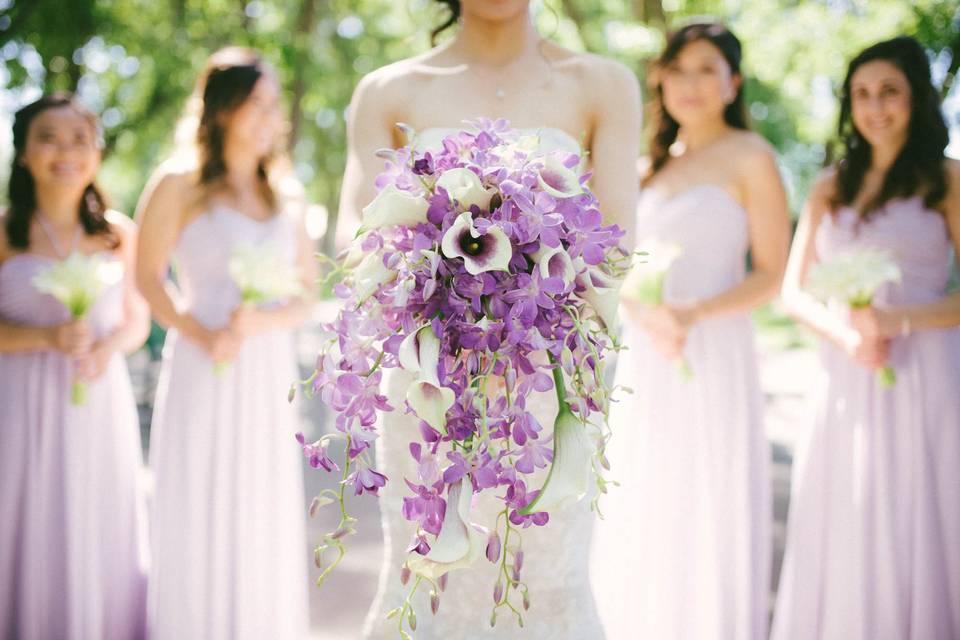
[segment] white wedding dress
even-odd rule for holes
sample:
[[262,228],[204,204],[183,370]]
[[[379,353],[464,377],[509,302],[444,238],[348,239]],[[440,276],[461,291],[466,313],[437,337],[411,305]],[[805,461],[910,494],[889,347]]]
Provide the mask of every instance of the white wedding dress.
[[[521,530],[524,558],[520,579],[530,587],[530,610],[524,612],[524,629],[519,629],[515,615],[504,606],[498,611],[496,627],[489,626],[498,567],[482,557],[472,567],[451,572],[436,615],[431,615],[429,589],[421,587],[413,601],[417,617],[416,640],[528,639],[557,640],[603,640],[603,634],[588,577],[588,556],[594,516],[589,509],[589,497],[564,512],[551,513],[548,525]],[[379,426],[381,437],[377,443],[377,468],[390,478],[380,497],[385,549],[377,593],[364,627],[364,638],[393,640],[398,637],[398,619],[386,620],[387,612],[403,603],[410,587],[400,584],[400,571],[416,527],[401,514],[402,497],[411,493],[402,478],[417,480],[417,467],[409,452],[408,443],[419,438],[418,419],[403,413],[403,398],[412,378],[402,370],[390,369],[383,385],[395,411],[384,415]],[[532,396],[528,405],[544,427],[541,437],[549,437],[558,407],[552,392]],[[503,504],[488,493],[474,499],[470,520],[490,528]],[[539,135],[541,149],[579,151],[579,146],[571,136],[558,129],[536,129],[528,132]],[[453,129],[430,128],[418,134],[420,148],[436,148]],[[544,472],[534,482],[534,487],[542,485]]]

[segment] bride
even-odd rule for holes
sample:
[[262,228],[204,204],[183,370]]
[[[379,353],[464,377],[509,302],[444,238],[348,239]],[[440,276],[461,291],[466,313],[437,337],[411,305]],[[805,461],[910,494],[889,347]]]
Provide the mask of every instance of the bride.
[[[418,132],[414,143],[423,149],[438,146],[445,134],[464,127],[464,121],[482,117],[507,119],[513,127],[538,135],[542,149],[578,151],[581,144],[595,176],[590,181],[608,221],[631,229],[636,204],[637,162],[640,123],[638,86],[634,75],[623,66],[601,57],[569,51],[539,37],[530,18],[530,0],[445,0],[452,15],[433,35],[458,24],[456,34],[443,44],[419,56],[388,65],[361,79],[352,99],[348,131],[348,157],[341,198],[338,239],[344,247],[359,225],[359,211],[375,197],[374,179],[383,166],[375,151],[407,144],[395,123],[405,122]],[[548,525],[523,530],[524,580],[531,588],[530,609],[524,613],[524,638],[591,640],[603,637],[587,575],[588,555],[593,515],[586,500],[565,512],[552,514]],[[386,612],[402,603],[407,591],[399,577],[415,527],[401,516],[402,497],[407,491],[403,477],[416,478],[416,466],[406,448],[417,428],[417,419],[396,410],[381,419],[377,466],[391,479],[380,498],[385,547],[378,592],[365,624],[365,638],[395,638],[397,621],[386,621]],[[490,615],[496,568],[483,559],[468,570],[451,572],[437,615],[431,615],[427,593],[419,592],[414,602],[418,617],[417,634],[425,638],[516,638],[516,620],[503,614],[492,630]],[[551,394],[543,394],[534,410],[548,432],[557,408]],[[394,406],[402,406],[403,373],[394,371],[385,388]],[[492,524],[497,506],[480,500],[474,512]]]

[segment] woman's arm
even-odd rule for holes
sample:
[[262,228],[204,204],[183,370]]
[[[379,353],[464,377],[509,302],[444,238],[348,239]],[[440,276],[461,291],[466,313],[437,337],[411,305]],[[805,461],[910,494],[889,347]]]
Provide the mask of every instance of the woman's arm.
[[109,220],[121,240],[120,256],[124,265],[123,298],[124,320],[119,328],[107,338],[113,348],[124,353],[131,353],[143,345],[150,331],[150,314],[148,305],[136,286],[136,254],[138,235],[136,224],[124,215],[112,211]]
[[833,188],[834,174],[830,170],[821,175],[814,185],[800,218],[790,253],[782,288],[782,298],[787,310],[794,318],[810,327],[822,337],[845,349],[855,338],[855,330],[838,320],[827,308],[824,304],[805,291],[803,286],[810,266],[817,261],[815,242],[816,233],[824,217],[829,214],[829,198]]
[[136,267],[136,284],[149,305],[154,317],[165,327],[175,329],[188,338],[200,339],[205,329],[190,314],[181,312],[174,298],[176,294],[173,287],[168,286],[167,276],[169,267],[169,258],[175,246],[185,219],[187,204],[187,194],[191,191],[187,175],[164,172],[160,170],[148,184],[138,205],[136,218],[140,228]]
[[359,228],[362,208],[372,201],[376,194],[374,179],[383,168],[384,161],[375,155],[379,149],[395,147],[394,131],[396,112],[392,107],[393,99],[389,75],[394,72],[396,64],[376,71],[360,80],[351,99],[347,129],[347,158],[341,189],[336,228],[336,247],[338,251],[349,246]]
[[639,187],[638,164],[641,122],[639,85],[634,74],[624,66],[605,59],[596,59],[596,69],[591,75],[590,95],[597,99],[589,150],[592,170],[591,186],[598,199],[606,222],[618,224],[626,233],[622,244],[630,251],[635,245],[635,220]]
[[114,330],[93,344],[89,353],[78,360],[77,368],[80,375],[89,380],[98,378],[106,369],[114,353],[131,353],[143,344],[149,333],[149,308],[137,289],[135,282],[137,232],[136,225],[128,218],[122,214],[111,211],[106,215],[110,224],[120,241],[119,255],[124,267],[123,283],[123,319]]
[[691,323],[722,315],[749,311],[774,297],[780,288],[787,259],[790,240],[790,225],[787,199],[773,152],[764,141],[746,152],[741,171],[740,189],[744,196],[744,207],[747,213],[749,238],[753,268],[740,283],[714,297],[698,302],[690,308]]

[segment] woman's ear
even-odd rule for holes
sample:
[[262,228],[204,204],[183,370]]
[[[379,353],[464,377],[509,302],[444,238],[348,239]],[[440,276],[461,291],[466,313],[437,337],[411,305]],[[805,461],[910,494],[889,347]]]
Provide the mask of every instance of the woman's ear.
[[732,104],[736,99],[737,95],[740,91],[742,87],[743,81],[743,76],[738,73],[731,76],[732,93],[726,101],[726,104]]

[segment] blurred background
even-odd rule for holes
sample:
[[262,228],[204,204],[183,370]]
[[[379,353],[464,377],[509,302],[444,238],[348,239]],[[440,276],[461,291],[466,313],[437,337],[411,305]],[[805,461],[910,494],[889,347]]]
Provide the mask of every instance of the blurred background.
[[[345,117],[353,87],[363,73],[428,48],[431,29],[445,18],[445,11],[429,0],[0,0],[0,184],[5,184],[10,162],[12,113],[44,92],[61,89],[72,90],[103,119],[107,152],[99,180],[119,210],[131,214],[149,173],[172,151],[175,128],[202,65],[211,52],[230,43],[258,48],[279,73],[290,124],[289,151],[310,200],[308,227],[320,250],[330,252],[345,154]],[[836,122],[837,92],[849,58],[868,44],[899,34],[911,34],[925,45],[951,128],[950,155],[960,158],[960,0],[532,0],[531,9],[541,34],[565,46],[610,56],[633,68],[643,84],[648,63],[660,51],[666,30],[699,15],[722,18],[742,40],[745,49],[746,95],[754,127],[778,149],[794,217],[799,211],[810,184],[823,162]],[[756,313],[776,497],[776,549],[780,559],[793,444],[806,422],[819,375],[814,340],[771,304]],[[360,622],[375,589],[381,548],[376,499],[367,498],[354,508],[362,519],[361,533],[338,573],[311,595],[315,638],[358,638]],[[147,347],[129,359],[140,405],[145,448],[163,332],[156,326]],[[301,404],[305,431],[323,432],[326,420],[317,401]],[[301,366],[305,372],[312,366],[315,334],[307,328],[300,337]],[[335,481],[322,473],[305,472],[309,496]],[[317,534],[331,528],[322,515],[310,525]]]

